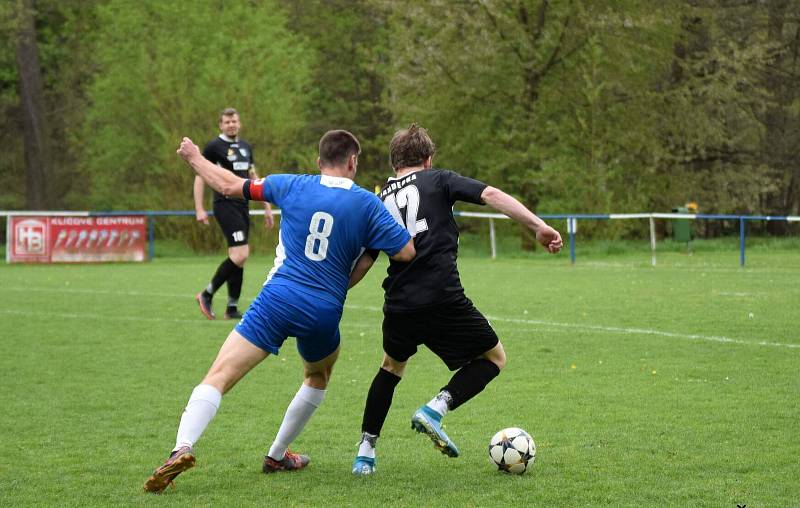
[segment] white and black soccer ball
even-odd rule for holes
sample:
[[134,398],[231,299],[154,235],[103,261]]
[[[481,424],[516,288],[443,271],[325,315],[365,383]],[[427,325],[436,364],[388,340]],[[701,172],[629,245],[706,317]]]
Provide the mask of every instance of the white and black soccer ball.
[[501,430],[491,438],[488,449],[490,458],[500,471],[511,474],[521,474],[534,464],[536,456],[536,447],[535,443],[529,434],[520,428],[512,427]]

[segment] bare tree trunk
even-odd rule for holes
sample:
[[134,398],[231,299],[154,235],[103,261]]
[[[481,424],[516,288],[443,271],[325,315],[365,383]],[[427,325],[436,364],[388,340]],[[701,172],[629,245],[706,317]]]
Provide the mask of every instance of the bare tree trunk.
[[[786,157],[788,136],[787,125],[789,121],[787,107],[788,87],[782,75],[784,70],[785,52],[781,50],[774,50],[776,55],[770,65],[766,66],[765,79],[765,85],[771,100],[766,110],[765,122],[764,151],[764,159],[775,173],[777,182],[783,183],[786,174]],[[767,5],[768,19],[767,31],[768,43],[772,48],[779,48],[783,43],[783,30],[787,4],[787,0],[776,0]],[[780,191],[767,196],[767,208],[764,212],[770,214],[783,214]],[[775,226],[768,224],[768,228],[774,233]],[[783,223],[778,226],[782,229]]]
[[19,93],[23,124],[23,134],[27,169],[26,180],[26,207],[30,209],[43,209],[48,207],[48,183],[50,154],[49,149],[48,129],[44,116],[44,92],[39,59],[35,25],[35,0],[17,0],[17,39],[16,56],[19,78]]

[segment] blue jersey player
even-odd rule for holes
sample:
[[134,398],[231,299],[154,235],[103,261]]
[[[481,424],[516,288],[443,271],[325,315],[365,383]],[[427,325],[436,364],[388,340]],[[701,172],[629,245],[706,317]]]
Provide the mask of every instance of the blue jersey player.
[[346,130],[327,132],[320,141],[318,164],[321,175],[272,175],[260,180],[245,180],[209,162],[190,139],[184,137],[178,152],[205,182],[224,195],[275,203],[283,211],[275,263],[259,295],[227,338],[203,381],[193,391],[181,418],[175,446],[167,461],[153,473],[144,485],[145,491],[160,493],[182,472],[195,464],[193,447],[216,413],[222,398],[243,376],[270,354],[277,354],[286,337],[296,337],[304,368],[304,381],[288,408],[276,437],[263,462],[263,472],[298,470],[309,464],[308,456],[289,452],[288,448],[323,400],[332,369],[339,352],[339,323],[352,268],[364,249],[384,250],[394,261],[409,261],[416,255],[409,232],[398,225],[377,197],[354,184],[360,146],[356,138]]

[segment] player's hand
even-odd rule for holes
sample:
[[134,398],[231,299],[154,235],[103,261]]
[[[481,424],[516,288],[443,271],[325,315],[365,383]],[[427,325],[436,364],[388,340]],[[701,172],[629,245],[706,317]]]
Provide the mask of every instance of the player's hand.
[[558,253],[563,246],[563,242],[559,232],[547,225],[540,227],[536,233],[536,240],[551,253]]
[[264,223],[265,229],[269,229],[269,230],[273,229],[274,225],[274,219],[271,208],[265,208],[264,221]]
[[189,162],[191,158],[192,158],[200,154],[198,146],[193,143],[191,139],[187,137],[183,137],[180,145],[177,151],[176,151],[185,161]]
[[197,222],[200,222],[206,225],[209,225],[208,215],[206,211],[201,209],[196,211],[196,218]]

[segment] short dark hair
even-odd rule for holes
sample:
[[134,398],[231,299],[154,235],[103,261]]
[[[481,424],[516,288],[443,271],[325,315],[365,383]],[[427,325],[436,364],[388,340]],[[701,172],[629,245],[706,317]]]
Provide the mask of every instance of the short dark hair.
[[219,119],[220,123],[222,121],[223,117],[230,116],[235,116],[233,115],[239,116],[239,115],[238,111],[234,108],[230,107],[223,109],[220,114]]
[[325,133],[320,140],[319,145],[319,155],[322,166],[334,166],[346,163],[350,156],[361,154],[361,149],[360,144],[356,137],[351,133],[345,130],[332,130]]
[[412,123],[408,129],[403,129],[396,131],[390,143],[390,162],[394,170],[421,165],[428,158],[435,154],[435,145],[429,136],[426,129],[419,127],[416,123]]

